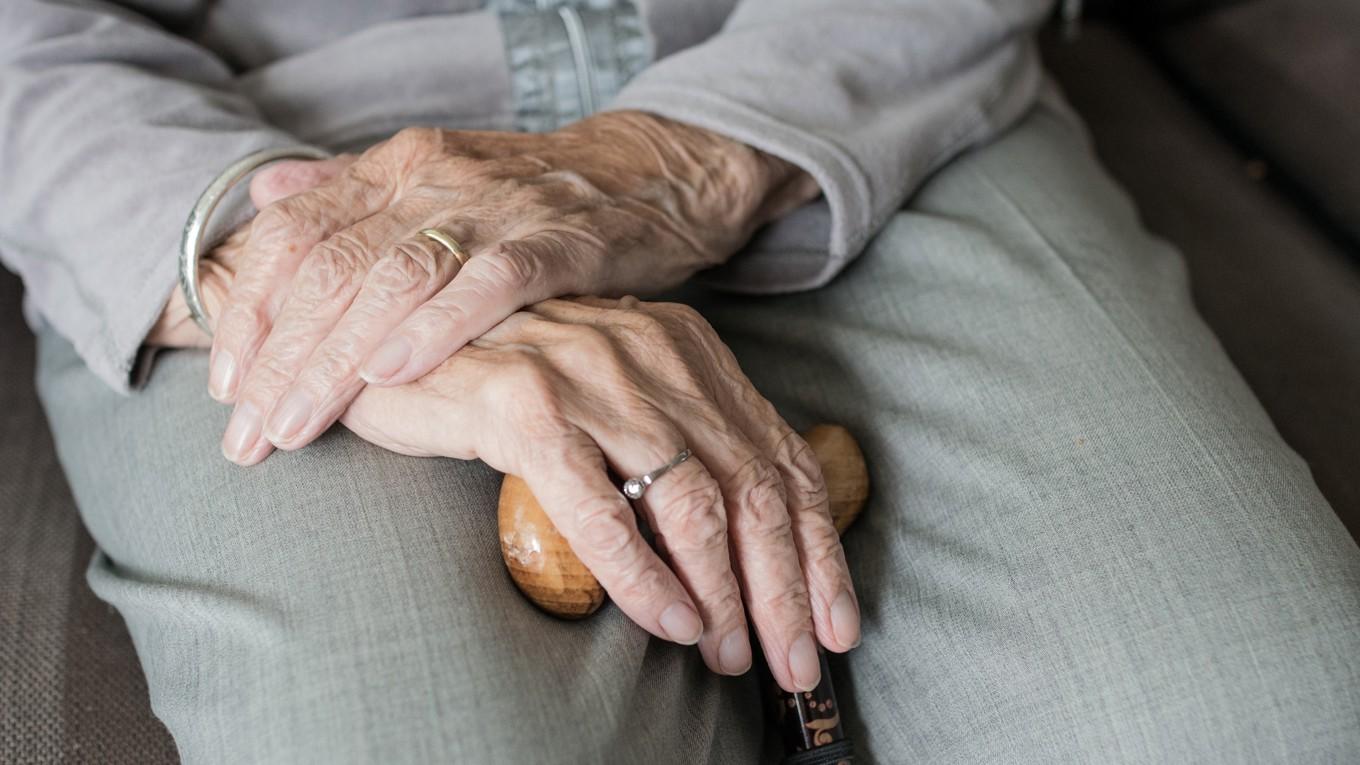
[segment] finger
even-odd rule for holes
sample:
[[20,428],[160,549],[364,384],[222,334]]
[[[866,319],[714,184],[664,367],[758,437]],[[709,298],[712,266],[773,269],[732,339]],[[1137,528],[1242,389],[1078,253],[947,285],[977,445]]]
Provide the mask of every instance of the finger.
[[[144,343],[152,347],[184,348],[188,347],[208,348],[212,340],[193,320],[180,289],[175,288],[160,316],[146,336]],[[215,259],[205,258],[199,263],[199,289],[202,300],[211,313],[224,297],[231,277],[224,274],[225,268]]]
[[223,437],[222,450],[227,458],[242,465],[246,455],[254,453],[263,436],[264,418],[297,375],[308,358],[349,307],[378,253],[386,250],[425,219],[428,211],[422,203],[402,202],[387,210],[365,219],[331,237],[313,249],[292,281],[291,289],[267,337],[241,383],[234,412]]
[[[707,665],[721,674],[741,675],[751,667],[752,654],[742,595],[731,561],[727,533],[727,517],[720,488],[698,456],[692,457],[660,476],[637,503],[655,534],[655,542],[697,606],[705,629],[699,647]],[[616,422],[596,432],[596,441],[620,475],[637,477],[668,463],[685,448],[682,435],[660,412],[635,412],[626,419],[630,427],[620,431]]]
[[809,591],[816,630],[821,645],[834,652],[845,652],[857,647],[861,640],[861,622],[859,605],[840,538],[830,513],[827,491],[818,460],[804,439],[779,418],[778,422],[767,422],[760,432],[766,433],[764,449],[772,458],[783,479],[793,533]]
[[313,248],[329,236],[386,208],[392,196],[391,184],[383,182],[379,172],[361,158],[328,184],[281,200],[261,210],[251,225],[251,234],[241,255],[242,268],[238,271],[215,330],[210,366],[209,393],[216,399],[225,403],[236,400],[239,385],[270,328],[298,265]]
[[697,444],[696,450],[715,477],[725,498],[733,556],[750,618],[775,681],[788,691],[808,691],[820,681],[820,667],[807,585],[791,525],[783,482],[777,469],[724,414],[705,406],[703,412],[676,418],[688,443]]
[[[667,413],[683,437],[717,480],[725,502],[733,564],[745,598],[750,621],[755,626],[770,668],[780,686],[793,691],[814,688],[821,676],[807,582],[794,533],[781,473],[767,454],[746,436],[745,430],[728,410],[732,405],[713,406],[713,385],[696,377],[677,373],[652,380],[655,389],[677,391],[683,407]],[[627,335],[649,345],[642,352],[653,354],[667,350],[690,359],[712,359],[723,373],[741,373],[732,360],[705,322],[690,309],[640,303],[634,299],[623,299],[617,307],[638,309],[616,318],[634,330]],[[570,302],[549,301],[535,305],[531,311],[568,323],[578,316],[575,304],[601,302],[584,299]],[[677,345],[675,338],[708,337],[704,347]],[[608,371],[597,364],[593,374],[609,390]],[[601,352],[576,354],[600,359]],[[727,397],[726,388],[717,391]]]
[[[461,266],[459,260],[444,246],[418,233],[397,241],[373,264],[348,309],[303,365],[285,394],[281,395],[266,418],[265,435],[276,446],[287,449],[301,448],[328,429],[365,385],[358,375],[359,365],[402,320],[452,279]],[[468,236],[453,232],[471,231],[471,226],[446,222],[440,226],[461,241],[469,241]]]
[[541,232],[525,239],[502,242],[476,254],[444,289],[411,314],[377,349],[361,366],[361,376],[367,383],[379,385],[399,385],[421,377],[467,343],[483,334],[519,308],[559,294],[562,286],[556,275],[569,272],[570,244],[557,232]]
[[249,195],[256,209],[261,210],[279,200],[304,192],[333,180],[357,160],[357,155],[343,154],[338,156],[322,160],[287,160],[268,165],[255,174],[249,185]]
[[539,444],[535,455],[522,473],[532,492],[576,554],[600,582],[613,600],[630,619],[655,636],[689,646],[700,640],[703,626],[694,604],[679,580],[644,540],[638,528],[633,508],[607,477],[603,456],[591,440],[583,435],[578,439],[558,445]]
[[762,397],[742,371],[736,359],[703,319],[686,307],[640,304],[645,311],[660,312],[674,311],[703,329],[696,336],[707,337],[703,351],[713,357],[723,373],[713,376],[712,392],[722,412],[744,432],[764,460],[776,468],[783,490],[789,520],[810,599],[817,638],[827,649],[841,653],[857,646],[861,638],[860,609],[841,543],[830,514],[827,490],[818,461],[807,443],[787,424],[768,400]]

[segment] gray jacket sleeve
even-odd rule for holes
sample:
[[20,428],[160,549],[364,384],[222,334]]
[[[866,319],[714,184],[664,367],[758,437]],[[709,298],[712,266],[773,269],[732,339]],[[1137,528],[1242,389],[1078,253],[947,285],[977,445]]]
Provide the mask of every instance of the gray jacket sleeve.
[[90,368],[113,387],[126,392],[137,351],[175,282],[177,241],[190,204],[223,167],[253,150],[297,142],[263,123],[252,105],[232,90],[230,69],[205,50],[113,5],[93,2],[6,0],[0,4],[0,169],[5,201],[0,206],[0,258],[24,279],[29,307],[74,344]]
[[767,228],[746,251],[707,277],[722,286],[749,292],[778,292],[820,287],[836,275],[932,170],[969,146],[990,139],[1021,116],[1034,102],[1042,82],[1041,67],[1029,33],[1051,4],[1045,0],[741,0],[721,31],[702,43],[664,57],[624,88],[610,108],[645,110],[722,133],[801,166],[819,182],[824,198]]

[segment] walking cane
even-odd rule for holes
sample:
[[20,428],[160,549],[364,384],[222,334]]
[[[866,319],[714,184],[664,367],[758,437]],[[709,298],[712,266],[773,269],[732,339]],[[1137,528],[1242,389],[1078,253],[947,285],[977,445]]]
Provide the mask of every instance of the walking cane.
[[[566,619],[582,619],[594,613],[603,603],[606,592],[573,552],[521,479],[507,475],[500,491],[498,518],[502,554],[512,579],[529,600],[547,613]],[[837,701],[825,652],[819,648],[822,681],[811,692],[786,693],[771,681],[776,706],[774,716],[782,730],[786,765],[831,765],[853,762],[853,748],[840,723],[845,708]],[[841,426],[819,425],[802,434],[820,463],[828,492],[831,514],[837,531],[843,533],[862,510],[868,495],[868,475],[862,452],[852,436]]]

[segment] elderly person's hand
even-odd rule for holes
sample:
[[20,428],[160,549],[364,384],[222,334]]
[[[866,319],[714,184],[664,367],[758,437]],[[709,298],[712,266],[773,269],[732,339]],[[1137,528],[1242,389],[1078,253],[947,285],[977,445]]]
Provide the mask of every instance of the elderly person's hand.
[[[707,665],[724,674],[741,674],[752,663],[746,616],[748,612],[775,678],[785,690],[810,690],[820,678],[816,642],[834,651],[847,651],[860,641],[860,613],[840,543],[831,520],[819,465],[806,443],[754,389],[706,321],[686,306],[586,298],[545,301],[513,315],[419,380],[401,387],[368,387],[341,420],[364,439],[405,454],[476,458],[523,477],[572,548],[629,617],[654,635],[683,644],[698,643]],[[666,463],[688,446],[694,456],[658,478],[637,503],[666,562],[642,538],[629,503],[608,475],[638,476]]]
[[[578,294],[610,295],[661,290],[729,257],[763,223],[816,195],[816,184],[794,166],[714,133],[634,111],[601,114],[552,133],[526,134],[409,129],[370,150],[327,183],[263,208],[254,222],[214,337],[209,390],[215,398],[237,404],[223,440],[224,454],[243,465],[265,458],[271,444],[297,449],[328,428],[367,382],[394,385],[417,379],[520,307],[549,297]],[[464,267],[443,246],[418,233],[427,228],[440,228],[463,246],[470,258]]]
[[[342,155],[323,161],[281,163],[270,166],[255,175],[250,184],[249,196],[256,209],[263,209],[284,198],[307,191],[334,179],[357,159],[352,155]],[[243,262],[253,226],[248,222],[235,230],[201,259],[198,266],[200,296],[211,316],[219,316],[237,272]],[[145,344],[154,347],[184,348],[211,346],[211,338],[200,330],[187,305],[182,290],[175,288],[145,340]]]
[[[813,686],[819,675],[815,643],[840,652],[859,643],[859,608],[829,511],[819,466],[807,446],[752,386],[706,321],[685,306],[589,298],[550,300],[514,314],[424,376],[400,387],[365,387],[341,422],[376,445],[411,455],[482,459],[498,469],[522,475],[576,552],[629,616],[653,634],[682,643],[698,642],[706,663],[719,673],[740,674],[751,663],[745,616],[749,613],[777,681],[788,690]],[[255,177],[251,197],[260,209],[324,183],[349,167],[355,158],[341,157],[323,162],[283,164]],[[216,316],[246,258],[253,225],[246,225],[213,250],[200,266],[200,285],[209,310]],[[695,456],[661,477],[639,502],[668,565],[643,543],[628,503],[608,477],[607,469],[628,477],[650,471],[672,458],[686,444]],[[147,341],[149,345],[182,347],[207,344],[176,290]],[[258,462],[272,447],[264,440],[243,461]]]

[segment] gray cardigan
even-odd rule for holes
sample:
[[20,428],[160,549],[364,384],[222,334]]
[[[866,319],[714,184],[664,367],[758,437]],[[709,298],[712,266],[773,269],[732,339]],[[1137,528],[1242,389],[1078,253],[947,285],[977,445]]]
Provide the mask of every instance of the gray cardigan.
[[91,369],[112,386],[127,391],[139,347],[174,286],[177,239],[188,210],[203,187],[228,163],[258,148],[303,143],[341,149],[362,146],[409,124],[498,129],[545,129],[601,106],[647,110],[727,134],[806,168],[820,184],[824,197],[766,229],[748,249],[707,278],[734,289],[764,293],[814,288],[830,281],[933,168],[1012,123],[1033,102],[1043,79],[1029,33],[1050,4],[1041,0],[640,0],[637,6],[598,0],[474,0],[126,0],[5,0],[0,5],[0,258],[24,280],[30,321],[48,323],[73,343]]

